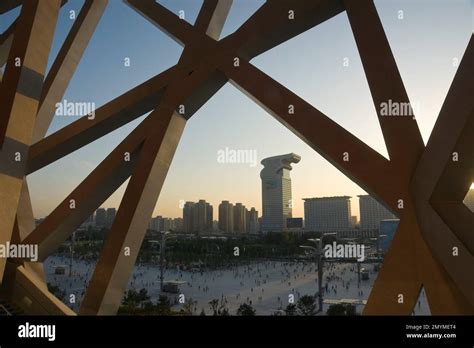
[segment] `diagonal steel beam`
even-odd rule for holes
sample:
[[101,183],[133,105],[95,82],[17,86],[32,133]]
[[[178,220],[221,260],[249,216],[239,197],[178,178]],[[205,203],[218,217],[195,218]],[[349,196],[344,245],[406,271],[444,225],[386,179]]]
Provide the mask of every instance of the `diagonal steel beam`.
[[[184,118],[172,110],[160,106],[157,114],[153,113],[149,116],[156,118],[159,123],[155,125],[155,130],[146,140],[139,156],[139,160],[127,187],[115,220],[105,242],[93,276],[90,282],[80,310],[80,314],[115,314],[118,308],[141,245],[147,226],[166,175],[186,122]],[[127,248],[131,251],[128,255]]]
[[[39,261],[42,261],[56,250],[100,205],[128,179],[131,174],[136,162],[137,155],[141,147],[148,129],[154,125],[149,116],[123,140],[83,181],[77,188],[73,190],[53,212],[47,216],[43,222],[24,239],[24,244],[38,244]],[[74,208],[71,210],[71,199],[74,199]],[[127,151],[131,157],[127,161]]]
[[383,115],[384,105],[411,105],[381,22],[377,13],[373,0],[344,0],[346,10],[362,62],[384,138],[391,161],[398,167],[399,174],[402,174],[405,187],[408,183],[424,149],[424,145],[414,114],[402,115]]
[[0,4],[0,14],[3,14],[21,5],[22,4],[22,0],[2,0],[2,1]]
[[18,19],[16,19],[4,33],[0,34],[0,67],[4,65],[6,63],[10,49],[11,45],[13,41],[14,30],[15,30]]
[[83,54],[107,5],[108,0],[87,0],[84,4],[57,56],[45,80],[41,98],[41,103],[38,111],[34,134],[33,135],[33,143],[42,139],[45,135],[55,113],[55,105],[61,100]]
[[[390,187],[386,183],[390,178],[394,179],[389,161],[375,151],[328,117],[251,64],[240,58],[240,67],[233,66],[233,60],[230,56],[226,63],[221,65],[221,69],[237,87],[289,129],[355,182],[369,192],[373,192],[384,200],[394,211],[399,191],[395,179]],[[344,152],[349,153],[349,161],[344,160]],[[289,113],[290,104],[294,109],[294,114]],[[333,139],[339,139],[335,143]]]
[[196,28],[197,32],[204,33],[213,39],[218,40],[220,36],[229,12],[233,2],[233,0],[205,0],[196,20],[194,27]]
[[[222,40],[222,45],[227,49],[238,48],[236,55],[243,57],[249,60],[298,35],[345,11],[341,0],[314,0],[310,1],[290,0],[285,1],[268,1],[263,5],[238,29],[232,34]],[[289,10],[293,12],[294,19],[291,19]]]
[[193,26],[184,20],[182,20],[168,9],[153,0],[124,0],[125,3],[155,25],[172,39],[182,46],[190,43],[195,39],[201,35],[194,30],[193,31]]
[[[193,113],[210,98],[227,81],[213,67],[207,64],[202,64],[190,73],[186,64],[182,63],[180,69],[172,83],[167,88],[165,94],[158,107],[149,117],[154,119],[158,122],[156,127],[150,128],[150,132],[144,143],[137,165],[127,187],[114,222],[106,240],[99,260],[89,285],[80,310],[80,314],[115,314],[118,309],[129,278],[134,266],[150,219],[170,165],[185,126],[186,120],[189,116],[184,117],[175,111],[181,105],[186,105],[186,109]],[[214,25],[213,16],[207,16],[209,9],[205,3],[199,15],[199,21],[206,21],[202,17],[207,17],[208,25]],[[179,62],[185,62],[191,54],[196,54],[200,49],[186,47]],[[217,37],[222,29],[214,26],[208,33]],[[217,14],[223,7],[214,5],[212,11]],[[200,24],[199,30],[204,30],[204,25]],[[219,25],[223,26],[225,21],[221,20]]]
[[52,134],[40,141],[32,145],[29,151],[29,158],[27,172],[31,173],[69,154],[150,111],[157,105],[166,86],[174,75],[175,67],[173,67],[156,76],[118,97],[96,110],[94,119],[90,119],[87,115]]
[[[35,119],[42,87],[44,73],[59,11],[60,0],[53,0],[48,2],[33,0],[23,4],[18,22],[5,73],[0,90],[0,137],[2,164],[0,171],[0,215],[0,244],[10,240],[16,217],[16,213],[21,193],[26,164],[27,149],[31,142]],[[2,278],[6,260],[0,259],[0,278]],[[15,161],[18,155],[22,156],[20,161]]]
[[[425,150],[420,160],[411,183],[411,189],[419,222],[423,236],[437,260],[441,264],[470,303],[474,307],[474,278],[466,276],[469,265],[474,264],[474,257],[467,248],[470,243],[469,233],[461,232],[465,227],[457,228],[458,222],[452,227],[443,220],[430,203],[433,194],[436,202],[436,188],[439,182],[441,191],[447,192],[446,185],[442,180],[445,169],[457,165],[469,167],[468,163],[472,163],[472,134],[470,139],[469,137],[472,127],[468,125],[472,120],[474,107],[472,77],[474,73],[474,35],[471,38],[443,105]],[[463,137],[468,150],[460,149],[459,163],[451,163],[456,145]],[[466,176],[461,173],[451,177],[455,182],[448,183],[452,187],[467,187]],[[453,252],[454,247],[458,248],[458,255],[454,257]],[[460,189],[456,189],[452,192],[459,197]],[[453,222],[451,217],[448,221]]]

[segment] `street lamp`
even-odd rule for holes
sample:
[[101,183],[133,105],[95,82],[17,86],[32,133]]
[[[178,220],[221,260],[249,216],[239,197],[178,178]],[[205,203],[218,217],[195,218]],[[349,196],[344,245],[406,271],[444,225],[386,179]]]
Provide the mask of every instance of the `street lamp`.
[[74,247],[75,243],[76,231],[74,231],[71,237],[70,248],[70,258],[69,273],[69,277],[73,276],[72,275],[72,271],[74,256]]
[[312,250],[316,254],[317,258],[318,270],[318,294],[319,308],[318,312],[323,312],[323,303],[322,284],[323,272],[322,239],[325,237],[333,235],[336,235],[336,233],[322,233],[321,238],[309,239],[307,240],[316,244],[317,248],[310,246],[302,245],[299,247],[306,249]]
[[166,231],[162,231],[161,234],[160,253],[160,292],[163,292],[164,274],[164,259],[166,244],[166,236],[171,232]]

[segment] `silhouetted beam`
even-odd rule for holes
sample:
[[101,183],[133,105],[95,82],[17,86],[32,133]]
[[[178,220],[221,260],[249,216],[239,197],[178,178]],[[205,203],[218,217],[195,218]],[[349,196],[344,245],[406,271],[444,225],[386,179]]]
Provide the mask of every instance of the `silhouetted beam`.
[[[404,182],[405,187],[409,182],[417,163],[424,149],[424,144],[415,117],[414,113],[407,115],[383,115],[388,107],[391,112],[389,104],[402,106],[411,105],[382,25],[372,0],[345,0],[344,3],[362,62],[384,138],[391,162],[397,166],[399,175]],[[384,104],[386,109],[383,109]]]
[[[343,12],[344,8],[341,1],[337,0],[314,0],[310,1],[292,0],[284,1],[268,1],[263,5],[235,32],[222,40],[222,45],[228,48],[238,48],[236,54],[249,60],[298,35]],[[294,15],[294,19],[290,18]]]
[[[390,166],[389,161],[318,110],[264,73],[243,59],[240,59],[240,67],[233,66],[233,60],[230,56],[220,68],[238,88],[298,136],[326,159],[368,192],[372,192],[390,204],[394,211],[400,190],[395,179],[393,183],[390,178],[396,179]],[[294,107],[294,115],[289,112],[290,105]],[[347,151],[349,160],[345,162],[344,157]],[[386,184],[391,181],[391,185]]]
[[[108,235],[94,273],[81,306],[80,314],[116,314],[131,272],[134,266],[147,226],[166,175],[186,122],[184,118],[172,110],[166,110],[170,115],[166,116],[161,106],[157,115],[150,115],[160,121],[154,128],[154,132],[147,138],[139,155],[139,161],[129,182],[113,225]],[[130,254],[127,254],[126,248],[130,248]]]
[[0,35],[0,66],[2,66],[6,63],[12,42],[13,42],[13,35],[18,19],[16,19],[5,32]]
[[35,275],[30,272],[23,266],[18,266],[16,270],[15,280],[13,284],[12,299],[15,304],[19,305],[24,312],[30,315],[76,315],[71,309],[49,292],[47,288]]
[[[157,126],[149,127],[150,131],[143,145],[137,165],[129,182],[114,222],[106,240],[100,257],[80,309],[80,314],[116,314],[140,249],[150,219],[184,128],[187,118],[191,117],[187,111],[185,116],[177,114],[175,110],[181,105],[186,105],[186,110],[196,111],[227,81],[210,65],[201,65],[190,74],[186,65],[182,63],[173,80],[167,88],[164,96],[157,108],[149,117],[157,122]],[[191,54],[201,52],[203,48],[185,47],[179,62],[188,60]],[[218,37],[221,30],[215,26],[209,33]],[[208,9],[205,3],[198,17],[204,17]],[[212,20],[213,16],[208,16],[208,26],[215,24]],[[223,8],[217,5],[214,10],[217,15]],[[197,31],[203,32],[207,28],[203,24]],[[224,25],[225,20],[220,20],[220,26]],[[127,256],[125,248],[131,252]]]
[[[141,147],[148,129],[154,125],[153,121],[149,116],[124,139],[63,201],[34,231],[25,238],[24,244],[38,244],[39,260],[43,260],[54,252],[100,205],[126,181],[131,174],[136,161],[136,157]],[[75,207],[71,210],[71,199],[74,200]],[[130,154],[130,160],[126,161],[126,153]]]
[[225,22],[233,2],[233,0],[205,0],[196,20],[194,26],[197,31],[206,33],[210,37],[216,40],[218,40],[222,31]]
[[22,4],[22,0],[2,0],[0,3],[0,14],[3,14],[21,5]]
[[[417,301],[422,284],[417,271],[417,267],[414,266],[418,260],[415,253],[416,247],[413,236],[416,225],[416,218],[412,212],[404,215],[399,224],[388,251],[385,255],[381,269],[375,280],[367,303],[364,309],[364,315],[406,315],[411,313]],[[399,304],[399,295],[403,296],[403,302]]]
[[[474,73],[474,40],[472,35],[471,38],[443,105],[425,150],[420,160],[411,184],[411,188],[419,223],[423,236],[436,258],[446,270],[473,307],[474,305],[474,278],[465,275],[469,265],[474,265],[474,258],[467,248],[467,241],[462,241],[453,233],[457,228],[455,224],[452,230],[429,203],[448,163],[453,160],[453,152],[466,127],[471,122],[474,108],[472,77]],[[467,187],[467,183],[451,183],[452,187]],[[468,157],[459,157],[459,161],[473,161]],[[453,256],[453,247],[458,247],[458,256]],[[462,175],[455,181],[466,180],[466,176]],[[449,191],[445,187],[444,192]]]
[[33,143],[42,139],[45,135],[55,114],[56,104],[62,99],[66,89],[86,48],[107,5],[108,0],[87,0],[84,4],[57,56],[45,80],[41,98],[41,102],[37,117],[33,139]]
[[472,314],[472,308],[441,265],[437,262],[425,241],[423,240],[411,202],[408,200],[393,240],[383,262],[382,267],[375,281],[363,313],[365,315],[410,315],[414,309],[422,286],[426,292],[431,314],[436,315],[463,315]]
[[193,26],[184,20],[181,19],[169,10],[153,0],[125,0],[125,3],[130,5],[135,10],[155,25],[177,43],[183,46],[187,43],[191,43],[202,35],[194,30],[193,31]]
[[175,68],[173,67],[147,81],[118,97],[96,110],[94,119],[89,119],[85,116],[34,144],[30,147],[27,172],[31,173],[65,156],[90,143],[150,111],[158,104],[164,88],[167,85],[174,74]]
[[[474,181],[474,103],[473,108],[461,134],[453,151],[458,157],[458,161],[453,161],[453,155],[448,160],[441,176],[433,191],[430,201],[435,210],[447,224],[454,233],[467,248],[472,256],[474,253],[474,213],[462,202]],[[473,89],[470,93],[474,93]]]
[[[0,143],[2,147],[0,154],[2,166],[0,170],[0,217],[0,244],[10,240],[15,220],[26,167],[27,149],[31,142],[32,134],[50,48],[54,32],[60,4],[59,0],[45,1],[32,0],[25,3],[22,7],[3,80],[0,89]],[[0,259],[0,278],[2,278],[5,265],[5,259]],[[18,58],[21,63],[20,67],[14,65]],[[21,161],[14,161],[17,156],[21,155]]]

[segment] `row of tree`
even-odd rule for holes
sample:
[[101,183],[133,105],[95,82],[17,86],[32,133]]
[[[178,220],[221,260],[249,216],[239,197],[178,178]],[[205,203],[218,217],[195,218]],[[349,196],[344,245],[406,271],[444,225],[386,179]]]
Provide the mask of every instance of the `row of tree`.
[[[119,310],[119,314],[124,315],[196,315],[197,306],[197,302],[190,299],[183,304],[179,311],[173,310],[171,302],[167,296],[160,295],[156,303],[151,301],[146,289],[142,288],[138,293],[135,289],[128,290],[123,299],[122,304]],[[318,313],[316,296],[304,295],[294,304],[290,304],[283,310],[275,312],[275,315],[297,316],[313,316]],[[355,306],[348,304],[334,304],[329,306],[326,315],[357,315]],[[225,302],[221,299],[214,299],[208,302],[212,315],[217,316],[229,316],[230,312]],[[242,303],[238,308],[235,314],[238,316],[256,316],[256,310],[248,303]],[[206,315],[203,307],[199,315]]]

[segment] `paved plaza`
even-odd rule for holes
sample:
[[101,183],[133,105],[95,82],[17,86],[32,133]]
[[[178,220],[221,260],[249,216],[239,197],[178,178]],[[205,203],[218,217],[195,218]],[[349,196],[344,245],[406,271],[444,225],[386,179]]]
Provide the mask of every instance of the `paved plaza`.
[[[266,261],[231,267],[227,269],[208,271],[181,271],[176,268],[168,268],[165,272],[165,281],[178,281],[183,282],[180,286],[180,293],[184,295],[186,299],[197,301],[195,308],[198,315],[203,308],[207,315],[212,313],[208,302],[214,298],[225,301],[231,315],[235,313],[241,303],[249,303],[255,308],[257,315],[270,315],[287,306],[291,294],[295,297],[295,302],[303,295],[315,295],[318,288],[316,263],[310,262],[296,262]],[[362,264],[369,272],[369,279],[358,282],[357,265],[348,263],[332,263],[326,262],[324,269],[324,300],[356,300],[361,303],[368,298],[373,283],[377,276],[374,264]],[[54,256],[47,259],[45,266],[47,281],[66,291],[66,300],[70,294],[76,294],[76,303],[71,305],[73,309],[77,311],[86,288],[94,269],[95,263],[77,260],[73,265],[73,273],[70,277],[68,269],[65,275],[55,275],[55,267],[62,265],[69,265],[69,258]],[[133,288],[137,291],[144,287],[154,302],[158,299],[160,291],[160,270],[158,265],[137,265],[129,282],[128,289]],[[424,292],[422,292],[419,301],[415,307],[414,315],[430,315]],[[363,310],[363,303],[356,306],[359,313]],[[330,304],[325,304],[324,314]]]

